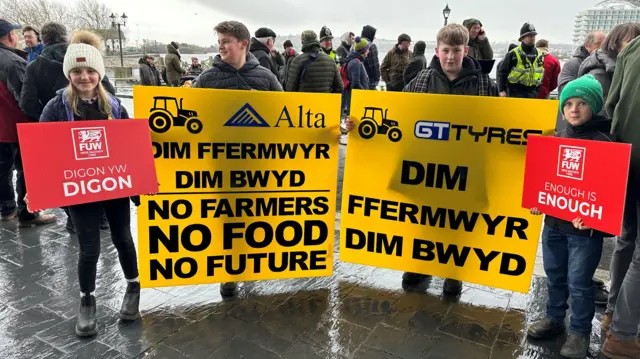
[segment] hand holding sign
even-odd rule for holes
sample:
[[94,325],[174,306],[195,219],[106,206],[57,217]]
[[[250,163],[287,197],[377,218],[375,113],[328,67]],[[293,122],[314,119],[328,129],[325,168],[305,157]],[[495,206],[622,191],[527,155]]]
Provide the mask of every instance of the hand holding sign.
[[585,226],[582,218],[575,218],[572,222],[575,228],[581,230],[587,230],[592,228]]
[[534,207],[530,209],[530,213],[534,215],[540,215],[542,214],[539,209]]
[[34,213],[41,211],[42,209],[39,208],[35,209],[30,207],[29,204],[28,194],[25,194],[24,200],[26,205],[29,212]]
[[578,229],[592,229],[614,235],[620,235],[627,185],[630,152],[631,148],[629,144],[554,137],[532,136],[529,140],[527,147],[522,207],[527,209],[538,208],[545,214],[570,222]]
[[345,124],[346,126],[346,130],[349,132],[355,128],[355,123],[353,119],[354,118],[353,116],[349,116],[346,121]]

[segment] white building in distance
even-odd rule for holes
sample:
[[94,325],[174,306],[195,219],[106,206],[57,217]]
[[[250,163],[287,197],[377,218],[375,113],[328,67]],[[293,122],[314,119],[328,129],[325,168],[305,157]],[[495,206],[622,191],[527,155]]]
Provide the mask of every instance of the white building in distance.
[[601,31],[606,34],[614,27],[619,24],[630,22],[640,22],[640,0],[608,0],[599,3],[591,9],[580,12],[576,17],[573,36],[573,43],[576,47],[582,45],[587,34],[596,31]]

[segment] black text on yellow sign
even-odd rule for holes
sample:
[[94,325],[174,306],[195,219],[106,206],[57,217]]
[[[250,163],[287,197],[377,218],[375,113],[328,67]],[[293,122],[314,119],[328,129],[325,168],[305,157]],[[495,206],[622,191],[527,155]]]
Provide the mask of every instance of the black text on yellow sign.
[[[193,201],[164,195],[165,199],[151,198],[139,211],[145,210],[151,224],[148,228],[149,259],[148,278],[157,287],[167,282],[171,285],[200,282],[270,279],[274,277],[303,277],[325,274],[331,270],[332,254],[327,247],[327,241],[331,241],[328,222],[323,220],[329,213],[329,200],[326,196],[284,197],[260,197],[210,198]],[[318,218],[299,221],[294,218],[302,214]],[[226,219],[214,224],[220,218]],[[202,221],[192,221],[198,217]],[[171,221],[177,224],[166,224]]]
[[[154,287],[332,275],[338,148],[340,96],[233,91],[137,88],[134,92],[137,117],[149,116],[161,194],[144,198],[138,211],[140,279],[143,287]],[[180,111],[170,114],[169,101],[180,97]]]
[[344,261],[460,280],[527,293],[533,271],[542,220],[521,207],[527,135],[552,133],[557,106],[555,101],[540,101],[536,112],[525,118],[513,117],[520,107],[531,105],[529,100],[354,91],[350,114],[356,118],[356,129],[349,134],[349,151],[346,159],[340,234],[341,248],[340,258]]

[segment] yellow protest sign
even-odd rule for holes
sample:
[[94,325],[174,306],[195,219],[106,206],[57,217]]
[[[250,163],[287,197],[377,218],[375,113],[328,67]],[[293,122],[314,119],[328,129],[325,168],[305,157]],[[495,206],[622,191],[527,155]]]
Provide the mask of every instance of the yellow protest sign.
[[143,87],[134,87],[135,118],[149,118],[160,191],[157,195],[143,197],[138,210],[138,243],[140,280],[143,287],[156,287],[238,281],[320,276],[326,276],[332,273],[340,114],[340,95]]
[[349,262],[462,280],[489,286],[524,292],[528,291],[535,260],[542,220],[521,207],[525,157],[527,138],[533,134],[553,134],[558,102],[515,99],[360,91],[353,91],[350,115],[357,117],[356,127],[349,135],[342,199],[340,260]]

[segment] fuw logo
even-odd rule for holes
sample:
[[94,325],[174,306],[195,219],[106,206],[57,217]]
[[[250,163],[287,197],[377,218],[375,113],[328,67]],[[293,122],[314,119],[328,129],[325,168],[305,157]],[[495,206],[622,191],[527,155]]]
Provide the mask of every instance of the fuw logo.
[[586,148],[582,147],[569,146],[561,145],[559,149],[558,163],[557,176],[579,180],[583,180],[585,159],[586,153]]
[[257,111],[250,106],[249,103],[247,103],[239,109],[223,126],[238,127],[271,127],[257,112]]
[[109,158],[109,152],[105,127],[93,127],[91,128],[75,128],[71,130],[74,147],[74,151],[76,160],[81,160],[105,158]]

